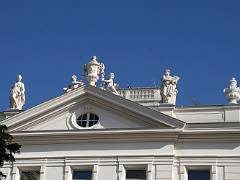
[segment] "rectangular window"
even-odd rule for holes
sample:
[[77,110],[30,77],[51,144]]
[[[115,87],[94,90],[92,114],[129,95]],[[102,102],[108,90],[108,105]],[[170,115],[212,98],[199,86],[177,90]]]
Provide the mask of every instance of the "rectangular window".
[[38,170],[23,170],[25,171],[20,171],[20,180],[40,180],[40,171]]
[[72,179],[75,180],[91,180],[92,178],[92,171],[86,170],[75,170],[73,171],[73,175]]
[[126,180],[146,180],[146,170],[126,170]]
[[210,180],[210,170],[188,170],[188,180]]

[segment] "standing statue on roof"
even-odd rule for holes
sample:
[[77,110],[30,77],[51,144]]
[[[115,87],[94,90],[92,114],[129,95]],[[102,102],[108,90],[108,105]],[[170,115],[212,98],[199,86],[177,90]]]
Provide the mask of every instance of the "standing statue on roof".
[[170,75],[170,71],[169,69],[165,69],[165,72],[163,76],[161,82],[162,80],[161,90],[162,102],[165,103],[176,105],[176,98],[178,91],[176,87],[177,83],[180,78],[177,76],[172,76]]
[[21,75],[17,75],[16,80],[16,81],[12,87],[11,89],[9,98],[10,102],[10,109],[21,110],[22,110],[23,105],[25,104],[25,89],[24,84],[20,81],[22,80],[22,76]]

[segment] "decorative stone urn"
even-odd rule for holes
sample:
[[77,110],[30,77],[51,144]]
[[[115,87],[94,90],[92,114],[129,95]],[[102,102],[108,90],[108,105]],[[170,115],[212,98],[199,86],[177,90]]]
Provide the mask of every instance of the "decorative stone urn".
[[84,73],[88,81],[89,85],[94,86],[96,87],[96,83],[99,79],[99,73],[104,74],[104,64],[97,61],[97,57],[95,56],[93,56],[90,61],[89,63],[84,65]]
[[224,94],[227,99],[230,105],[231,104],[239,104],[236,102],[240,100],[240,88],[238,87],[237,86],[237,82],[235,78],[232,78],[229,82],[229,88],[225,88],[224,90]]

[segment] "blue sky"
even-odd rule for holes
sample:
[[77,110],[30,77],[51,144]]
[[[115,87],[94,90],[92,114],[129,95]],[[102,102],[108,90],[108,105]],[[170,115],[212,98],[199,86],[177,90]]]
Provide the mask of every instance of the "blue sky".
[[181,79],[178,85],[179,92],[177,101],[177,105],[191,105],[193,101],[203,104],[222,104],[226,103],[222,90],[228,85],[229,79],[234,76],[240,81],[240,0],[227,1],[223,0],[182,1],[140,0],[129,0],[113,1],[97,0],[93,1],[75,0],[69,1],[53,0],[49,1],[13,0],[11,1],[0,1],[0,60],[1,64],[0,77],[0,110],[5,110],[8,106],[8,98],[10,86],[14,83],[16,74],[22,74],[26,89],[26,104],[25,109],[62,94],[62,88],[69,84],[69,80],[72,74],[82,75],[82,65],[87,63],[92,55],[96,55],[105,64],[107,73],[114,72],[116,76],[116,81],[121,87],[132,86],[159,86],[161,77],[165,68],[170,68],[173,75],[179,75]]

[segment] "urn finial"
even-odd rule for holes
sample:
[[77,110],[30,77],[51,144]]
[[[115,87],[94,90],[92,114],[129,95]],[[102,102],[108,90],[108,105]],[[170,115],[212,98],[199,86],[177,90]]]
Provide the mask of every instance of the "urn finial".
[[240,88],[238,87],[237,86],[237,80],[233,77],[229,82],[229,87],[224,89],[224,94],[227,99],[230,105],[231,104],[239,104],[236,102],[240,100]]
[[99,79],[99,74],[103,74],[101,75],[104,76],[104,71],[105,67],[104,64],[97,61],[98,60],[96,56],[93,56],[90,61],[89,63],[84,65],[84,73],[88,81],[88,84],[92,86],[96,87],[96,84]]

